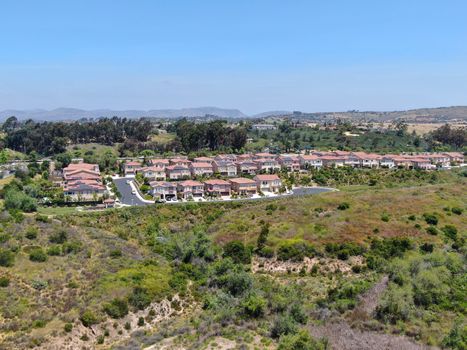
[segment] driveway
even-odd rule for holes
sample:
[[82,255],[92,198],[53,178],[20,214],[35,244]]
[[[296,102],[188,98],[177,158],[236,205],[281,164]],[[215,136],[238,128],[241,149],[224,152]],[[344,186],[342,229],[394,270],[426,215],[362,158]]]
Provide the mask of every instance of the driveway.
[[148,203],[141,200],[136,194],[132,194],[132,188],[126,181],[130,179],[131,178],[119,178],[113,180],[117,188],[121,195],[119,199],[122,204],[136,206],[140,206],[151,205],[151,203]]

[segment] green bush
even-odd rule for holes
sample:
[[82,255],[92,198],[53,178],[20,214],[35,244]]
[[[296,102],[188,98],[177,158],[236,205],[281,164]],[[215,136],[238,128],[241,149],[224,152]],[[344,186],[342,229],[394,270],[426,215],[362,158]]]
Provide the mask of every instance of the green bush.
[[439,231],[438,230],[435,226],[430,226],[426,228],[426,232],[431,235],[437,235]]
[[36,239],[37,238],[38,230],[36,229],[37,228],[32,227],[28,228],[25,234],[25,237],[30,240]]
[[103,309],[109,316],[116,319],[121,318],[127,315],[129,310],[128,309],[128,305],[126,301],[122,299],[114,298],[111,302],[104,304]]
[[1,277],[0,278],[0,287],[4,288],[9,286],[10,282],[10,279],[8,277],[4,276],[3,276]]
[[277,350],[324,350],[328,349],[328,344],[326,340],[317,340],[311,337],[307,331],[301,329],[298,333],[294,334],[289,334],[281,336]]
[[404,321],[409,319],[410,314],[415,308],[412,290],[410,286],[400,287],[394,284],[390,284],[390,285],[377,306],[376,313],[377,318],[385,322],[389,322],[393,324],[400,320]]
[[456,350],[463,350],[467,349],[467,325],[455,324],[447,336],[443,339],[442,344],[443,348],[448,348]]
[[151,298],[147,290],[147,289],[140,287],[135,287],[133,290],[132,294],[129,296],[128,300],[130,304],[134,307],[139,310],[142,310],[149,306],[151,302]]
[[83,312],[80,317],[80,320],[85,327],[89,327],[98,323],[99,323],[99,320],[97,316],[90,310],[87,310]]
[[248,264],[251,262],[251,250],[246,247],[242,242],[235,240],[228,243],[223,247],[224,251],[224,257],[230,257],[235,263]]
[[438,223],[438,218],[435,214],[431,214],[425,213],[423,216],[427,224],[436,226]]
[[451,212],[457,215],[461,215],[463,213],[463,209],[458,207],[453,207],[451,210]]
[[67,233],[65,230],[61,230],[57,232],[56,232],[49,237],[49,241],[52,243],[61,244],[65,243],[67,239]]
[[314,247],[309,243],[305,241],[300,240],[296,241],[287,241],[282,243],[279,247],[277,251],[277,255],[278,259],[284,261],[288,260],[300,262],[306,257],[311,257],[315,255],[316,251]]
[[13,253],[9,250],[8,250],[1,248],[0,249],[0,266],[5,267],[11,267],[14,265],[14,261],[15,257]]
[[390,220],[390,216],[388,214],[384,213],[383,215],[382,213],[381,220],[384,222],[389,222]]
[[117,258],[122,256],[123,255],[121,249],[115,249],[110,251],[109,256],[112,258]]
[[447,237],[451,239],[456,240],[458,231],[456,227],[453,225],[447,225],[443,227],[442,230]]
[[262,316],[264,313],[266,305],[266,300],[260,296],[254,294],[250,294],[242,303],[242,306],[245,314],[250,317],[255,318]]
[[277,339],[284,335],[293,334],[297,333],[297,325],[293,319],[290,316],[286,315],[279,315],[275,320],[272,326],[271,331],[271,337]]
[[289,313],[293,320],[298,323],[302,324],[306,324],[308,319],[308,317],[305,312],[301,304],[297,303],[294,303],[291,307],[289,311]]
[[337,207],[338,210],[346,210],[350,208],[350,204],[347,202],[342,202],[344,203],[340,203]]
[[442,266],[441,267],[433,268],[429,270],[423,270],[418,273],[413,282],[414,288],[414,300],[417,305],[421,305],[427,307],[438,304],[444,303],[447,299],[450,292],[450,289],[445,280],[449,278],[450,274],[446,267]]
[[55,245],[50,247],[47,249],[47,254],[50,256],[57,256],[61,255],[61,246],[59,245]]
[[71,332],[73,328],[73,324],[71,323],[66,323],[64,326],[64,330],[66,333],[70,333]]
[[36,248],[32,250],[29,255],[29,259],[34,262],[43,262],[47,261],[48,257],[47,255],[42,248]]
[[144,326],[145,322],[145,321],[144,317],[139,317],[137,324],[137,325],[141,327]]

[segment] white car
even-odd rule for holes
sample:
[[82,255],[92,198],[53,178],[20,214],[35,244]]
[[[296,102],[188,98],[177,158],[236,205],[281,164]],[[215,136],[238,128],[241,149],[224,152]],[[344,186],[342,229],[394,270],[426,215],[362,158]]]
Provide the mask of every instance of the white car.
[[129,184],[131,183],[131,180],[126,180],[126,183]]
[[136,191],[134,190],[133,189],[131,193],[134,195],[136,194]]

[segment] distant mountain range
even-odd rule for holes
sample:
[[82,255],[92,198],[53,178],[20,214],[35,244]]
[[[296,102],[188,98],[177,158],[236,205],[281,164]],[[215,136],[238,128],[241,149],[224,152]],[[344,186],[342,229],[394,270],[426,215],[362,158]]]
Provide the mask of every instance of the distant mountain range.
[[[237,109],[227,109],[215,107],[199,107],[195,108],[171,109],[135,110],[112,110],[108,109],[88,110],[69,108],[59,108],[51,110],[36,109],[32,110],[8,110],[0,111],[0,122],[11,116],[15,116],[21,120],[29,119],[47,121],[70,120],[77,120],[83,118],[88,118],[111,117],[115,116],[131,118],[149,117],[160,118],[197,117],[203,117],[207,115],[211,115],[223,118],[264,118],[269,116],[292,115],[291,111],[273,111],[265,112],[254,115],[247,115]],[[294,113],[294,116],[319,120],[333,118],[340,118],[358,120],[389,121],[397,119],[404,119],[408,121],[439,121],[441,122],[455,120],[460,121],[467,121],[467,106],[456,106],[452,107],[426,108],[401,111],[388,111],[384,112],[372,111],[323,112],[309,113]]]

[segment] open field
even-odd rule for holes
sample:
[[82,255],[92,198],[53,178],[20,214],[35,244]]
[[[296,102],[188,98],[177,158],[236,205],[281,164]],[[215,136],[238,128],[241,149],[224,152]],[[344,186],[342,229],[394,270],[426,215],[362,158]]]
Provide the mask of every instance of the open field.
[[104,145],[96,143],[86,143],[84,144],[69,145],[67,148],[68,151],[72,153],[75,158],[84,157],[87,153],[91,153],[97,157],[101,157],[105,153],[110,151],[113,155],[118,156],[118,143],[111,146]]
[[162,144],[166,144],[172,141],[176,138],[176,135],[172,133],[159,133],[159,134],[151,136],[151,140],[152,142],[156,142]]

